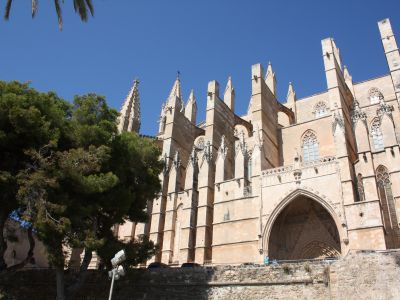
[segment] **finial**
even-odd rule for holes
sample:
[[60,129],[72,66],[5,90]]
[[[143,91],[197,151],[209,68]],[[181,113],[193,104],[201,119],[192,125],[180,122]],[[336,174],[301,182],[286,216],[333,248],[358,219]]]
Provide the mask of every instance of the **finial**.
[[177,79],[180,80],[180,71],[178,69],[177,74]]

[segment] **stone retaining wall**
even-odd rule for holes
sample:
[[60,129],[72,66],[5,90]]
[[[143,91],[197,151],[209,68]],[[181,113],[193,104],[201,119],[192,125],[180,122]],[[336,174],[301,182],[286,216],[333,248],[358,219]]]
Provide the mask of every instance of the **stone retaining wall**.
[[[253,299],[400,299],[400,252],[395,251],[386,253],[364,252],[353,253],[336,262],[327,262],[321,261],[294,263],[285,263],[274,266],[223,266],[191,269],[187,268],[155,269],[151,270],[141,269],[130,270],[125,277],[115,283],[114,299]],[[0,277],[0,299],[55,299],[55,276],[53,270],[23,270],[6,277]],[[89,274],[87,282],[75,299],[108,299],[108,294],[110,283],[106,273],[94,271]],[[74,274],[67,274],[66,278],[71,278]]]

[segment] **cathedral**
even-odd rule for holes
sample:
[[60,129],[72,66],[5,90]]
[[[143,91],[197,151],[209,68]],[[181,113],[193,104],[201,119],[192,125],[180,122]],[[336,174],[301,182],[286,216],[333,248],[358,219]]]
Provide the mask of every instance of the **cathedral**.
[[[382,250],[400,248],[400,153],[399,149],[400,131],[400,55],[389,19],[377,22],[390,73],[386,75],[353,84],[350,72],[342,63],[340,51],[332,37],[322,40],[322,53],[327,86],[326,91],[297,100],[293,85],[289,84],[286,102],[277,99],[275,73],[270,63],[265,73],[261,64],[251,66],[251,97],[246,115],[239,116],[235,112],[235,90],[230,77],[224,90],[215,80],[208,83],[205,121],[196,121],[197,108],[195,95],[192,90],[186,105],[182,96],[180,78],[176,79],[168,97],[161,109],[158,134],[155,138],[161,150],[164,169],[160,177],[162,188],[158,198],[148,202],[148,224],[125,223],[116,229],[119,239],[131,239],[143,234],[159,245],[160,252],[151,260],[177,266],[189,261],[204,264],[224,264],[263,263],[273,259],[286,260],[344,256],[352,249]],[[123,105],[118,130],[139,132],[140,120],[139,82],[135,81]]]

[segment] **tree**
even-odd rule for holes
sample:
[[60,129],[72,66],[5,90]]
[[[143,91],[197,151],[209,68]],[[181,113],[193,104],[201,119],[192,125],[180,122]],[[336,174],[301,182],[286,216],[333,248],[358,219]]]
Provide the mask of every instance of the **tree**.
[[[30,151],[43,152],[45,149],[62,142],[64,139],[61,128],[65,125],[66,120],[70,113],[70,105],[57,97],[54,93],[40,93],[32,89],[26,84],[15,82],[8,83],[0,81],[0,194],[0,271],[7,268],[4,259],[4,254],[7,248],[7,241],[4,235],[4,228],[9,216],[13,211],[17,212],[25,210],[23,206],[17,199],[17,195],[19,188],[19,177],[35,166],[35,162],[29,153]],[[31,234],[31,228],[28,228],[28,233]]]
[[152,139],[142,138],[134,133],[118,134],[116,124],[117,112],[107,106],[104,98],[93,94],[75,98],[69,125],[63,128],[69,131],[65,134],[70,140],[72,147],[64,149],[60,148],[46,152],[30,151],[31,158],[38,163],[38,167],[19,178],[20,189],[17,196],[25,206],[32,209],[27,216],[37,231],[39,237],[46,246],[50,263],[56,268],[58,299],[64,299],[64,269],[66,248],[84,248],[84,256],[77,281],[67,288],[67,296],[71,297],[83,282],[91,259],[92,251],[96,251],[105,263],[110,260],[116,249],[125,248],[128,253],[128,263],[136,264],[152,256],[155,250],[153,243],[145,239],[126,243],[119,241],[112,233],[111,229],[114,224],[122,223],[126,220],[137,222],[145,221],[147,216],[145,212],[147,201],[155,198],[160,189],[158,175],[163,167],[159,159],[159,151]]
[[[82,21],[86,22],[88,19],[89,11],[92,16],[94,15],[94,8],[91,0],[73,0],[74,10],[80,17]],[[55,8],[58,20],[58,24],[61,31],[62,29],[63,22],[62,17],[62,12],[60,2],[60,0],[54,0]],[[4,16],[7,21],[10,16],[11,8],[13,0],[7,0],[5,10],[5,14]],[[38,0],[31,0],[32,14],[32,18],[34,18],[36,14],[38,5]],[[64,4],[64,0],[62,1]]]

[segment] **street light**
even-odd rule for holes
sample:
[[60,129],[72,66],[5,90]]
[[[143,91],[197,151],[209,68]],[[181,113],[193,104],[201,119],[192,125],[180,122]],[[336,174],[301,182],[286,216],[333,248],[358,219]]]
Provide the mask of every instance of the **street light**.
[[111,263],[113,267],[114,268],[110,271],[109,272],[109,276],[112,280],[110,290],[109,296],[109,300],[113,299],[112,298],[113,288],[114,284],[114,280],[118,280],[121,277],[125,275],[125,271],[122,265],[121,265],[126,259],[126,255],[124,251],[125,250],[121,250],[111,259]]

